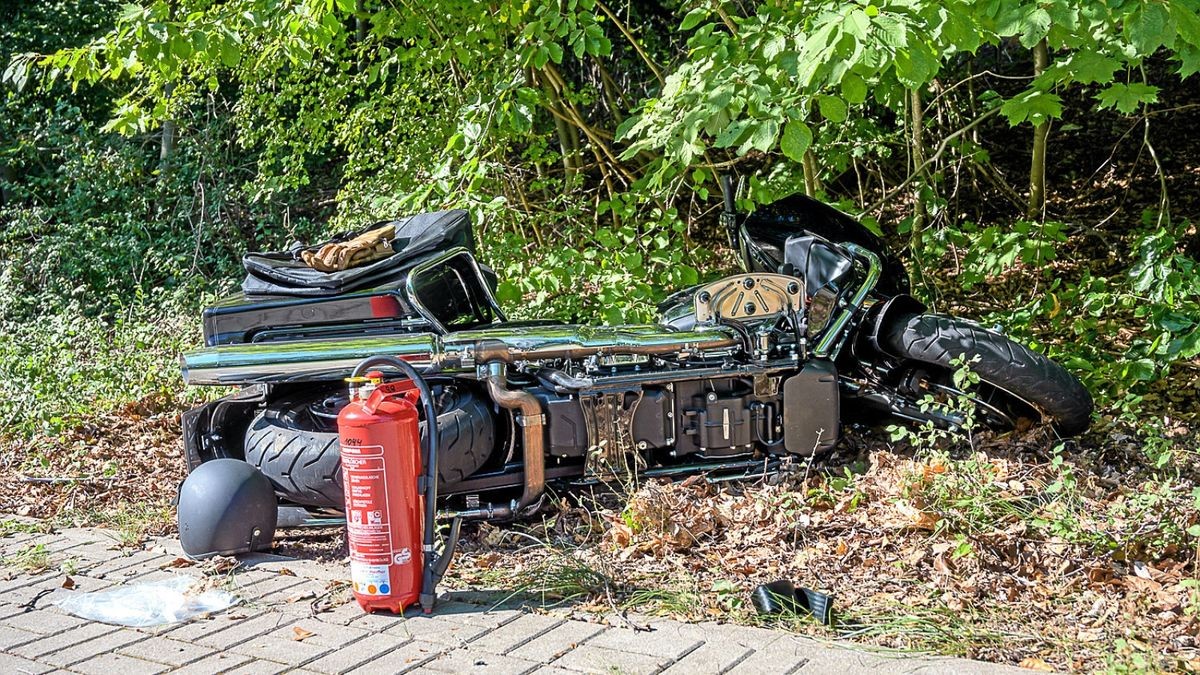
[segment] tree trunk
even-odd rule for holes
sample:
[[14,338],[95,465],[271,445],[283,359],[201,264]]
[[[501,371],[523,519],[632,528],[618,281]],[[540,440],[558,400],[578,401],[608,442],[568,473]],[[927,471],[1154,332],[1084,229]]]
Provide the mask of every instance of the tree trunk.
[[12,195],[10,194],[9,185],[14,179],[14,173],[12,167],[7,162],[0,165],[0,207],[10,203]]
[[355,10],[356,14],[355,22],[356,26],[356,42],[360,44],[366,40],[368,29],[368,24],[367,19],[363,16],[365,12],[364,0],[356,0]]
[[567,177],[574,175],[582,165],[582,161],[580,157],[580,144],[578,130],[568,122],[566,106],[559,91],[549,77],[544,73],[539,76],[548,100],[548,108],[553,116],[558,139],[565,173]]
[[910,91],[910,138],[913,167],[913,171],[918,174],[918,178],[915,182],[912,234],[918,236],[927,223],[927,207],[924,194],[928,184],[928,172],[925,166],[926,156],[923,128],[923,100],[920,89],[915,88]]
[[822,187],[815,155],[810,148],[804,154],[802,160],[802,165],[804,176],[806,196],[815,197]]
[[[1034,127],[1030,173],[1030,184],[1027,211],[1027,217],[1031,219],[1039,218],[1045,208],[1045,167],[1048,131],[1050,121],[1046,120]],[[1041,74],[1049,65],[1049,55],[1047,42],[1044,37],[1033,49],[1034,61],[1034,73],[1035,77]]]

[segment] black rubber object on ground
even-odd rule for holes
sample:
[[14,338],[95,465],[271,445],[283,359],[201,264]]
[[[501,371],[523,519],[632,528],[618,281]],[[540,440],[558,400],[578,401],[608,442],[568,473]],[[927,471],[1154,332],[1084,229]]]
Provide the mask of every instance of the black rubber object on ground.
[[[344,508],[344,498],[338,433],[324,429],[306,412],[311,400],[291,400],[273,403],[252,420],[245,436],[244,448],[246,461],[258,467],[271,481],[281,499],[305,506]],[[438,460],[439,486],[450,486],[461,481],[484,465],[494,447],[494,431],[491,413],[481,399],[465,391],[456,391],[445,403],[438,417],[440,447]],[[423,437],[425,426],[423,421],[420,426]]]
[[1058,433],[1064,436],[1072,436],[1084,432],[1090,424],[1093,402],[1091,395],[1077,378],[1052,360],[1017,343],[1002,335],[965,321],[947,316],[923,314],[903,317],[885,328],[880,341],[882,346],[894,356],[951,369],[954,358],[964,355],[969,359],[978,356],[979,360],[970,366],[983,381],[1032,405],[1049,417]]

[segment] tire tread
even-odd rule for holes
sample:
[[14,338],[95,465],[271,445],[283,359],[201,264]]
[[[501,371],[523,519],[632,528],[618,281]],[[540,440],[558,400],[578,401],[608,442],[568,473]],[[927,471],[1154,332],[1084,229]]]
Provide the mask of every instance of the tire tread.
[[[289,421],[286,413],[296,407],[296,402],[281,402],[260,412],[251,422],[244,438],[245,459],[260,469],[272,482],[280,497],[297,504],[322,507],[343,508],[344,500],[338,433],[301,429]],[[475,396],[463,393],[454,404],[439,415],[439,485],[448,486],[460,482],[483,466],[493,448],[493,423],[487,406]],[[425,425],[420,425],[423,438]]]
[[1091,395],[1075,376],[1049,358],[999,334],[962,320],[942,315],[921,314],[904,317],[887,327],[881,336],[881,344],[895,356],[949,368],[953,359],[963,355],[980,357],[973,367],[982,380],[1036,406],[1050,418],[1060,435],[1071,436],[1084,432],[1090,424],[1093,402]]

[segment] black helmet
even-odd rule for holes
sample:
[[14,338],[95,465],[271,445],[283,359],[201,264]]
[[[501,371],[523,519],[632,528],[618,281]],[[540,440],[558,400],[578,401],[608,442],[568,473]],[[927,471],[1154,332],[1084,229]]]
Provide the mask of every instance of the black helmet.
[[250,463],[233,459],[216,459],[201,464],[187,476],[179,490],[178,519],[180,541],[186,555],[196,558],[243,553],[268,548],[274,535],[278,516],[277,500],[270,480]]

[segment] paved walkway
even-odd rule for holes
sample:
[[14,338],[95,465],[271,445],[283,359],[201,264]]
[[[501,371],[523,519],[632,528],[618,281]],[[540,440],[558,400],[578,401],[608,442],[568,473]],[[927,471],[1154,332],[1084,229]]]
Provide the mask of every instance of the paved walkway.
[[227,586],[243,599],[239,606],[205,619],[153,629],[133,629],[86,621],[65,613],[48,602],[41,592],[62,587],[68,570],[78,592],[95,591],[125,583],[155,580],[178,574],[202,575],[196,567],[171,568],[180,552],[173,539],[154,540],[138,551],[118,550],[114,533],[88,528],[38,535],[22,533],[0,538],[0,560],[42,545],[54,570],[33,574],[10,567],[0,569],[0,673],[40,673],[54,671],[133,674],[168,672],[300,673],[484,672],[496,675],[534,673],[541,675],[591,673],[837,673],[860,672],[929,673],[1020,673],[1017,669],[957,659],[888,656],[830,646],[781,631],[713,624],[688,624],[646,618],[646,631],[621,627],[621,620],[588,622],[515,608],[495,609],[444,597],[432,617],[367,615],[352,600],[315,614],[312,601],[325,595],[330,583],[349,576],[340,566],[261,555],[230,574]]

